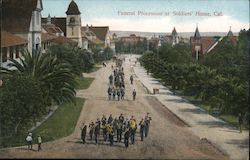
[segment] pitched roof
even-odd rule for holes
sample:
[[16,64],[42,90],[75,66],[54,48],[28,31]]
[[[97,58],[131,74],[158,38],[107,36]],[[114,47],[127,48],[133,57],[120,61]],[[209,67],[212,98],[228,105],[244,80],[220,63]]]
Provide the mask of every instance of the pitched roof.
[[78,15],[82,13],[80,12],[78,7],[76,3],[75,4],[74,0],[72,0],[70,3],[66,12],[67,15]]
[[95,34],[101,41],[105,41],[106,37],[107,33],[108,35],[109,27],[107,26],[100,26],[96,27],[93,26],[89,27],[89,30],[94,32]]
[[74,44],[78,43],[68,38],[61,36],[57,37],[56,38],[51,40],[51,42],[58,44],[65,44],[66,43],[70,44]]
[[53,24],[43,24],[42,26],[44,30],[45,30],[49,33],[55,34],[58,33],[63,33],[63,32],[60,28]]
[[[51,24],[53,24],[58,27],[64,32],[64,36],[68,35],[66,33],[66,17],[52,17],[51,20]],[[47,22],[47,18],[42,18],[42,24],[46,24]]]
[[236,45],[238,40],[238,36],[226,36],[228,37],[228,41],[233,45]]
[[47,33],[41,33],[41,36],[42,42],[46,41],[50,41],[56,38],[57,38],[57,36]]
[[2,3],[1,8],[2,6],[2,17],[1,24],[3,29],[9,32],[16,33],[24,33],[29,31],[31,18],[32,16],[32,11],[34,11],[36,9],[38,0],[3,0]]
[[28,43],[26,42],[28,41],[18,36],[12,34],[6,31],[1,31],[1,47],[6,47],[20,45]]
[[172,35],[177,35],[177,33],[175,27],[174,28],[172,32]]
[[195,32],[194,37],[198,38],[201,37],[198,29],[198,27],[197,25]]
[[232,33],[231,28],[227,34],[227,36],[233,36],[233,31]]
[[[200,37],[200,42],[202,46],[202,53],[206,53],[210,48],[210,47],[214,46],[212,45],[214,44],[218,41],[220,37]],[[191,37],[191,40],[192,42],[194,38],[197,38],[195,37]]]

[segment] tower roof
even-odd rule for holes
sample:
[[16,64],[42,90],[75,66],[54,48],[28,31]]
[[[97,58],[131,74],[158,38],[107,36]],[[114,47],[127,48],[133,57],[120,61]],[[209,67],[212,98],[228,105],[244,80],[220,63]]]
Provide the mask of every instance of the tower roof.
[[67,15],[78,15],[82,13],[80,12],[78,7],[76,3],[75,4],[74,0],[72,0],[69,5],[68,8],[68,10],[66,12]]
[[197,25],[195,32],[194,37],[200,38],[200,34],[198,28],[198,27]]
[[177,33],[175,27],[174,28],[172,31],[172,35],[177,35]]
[[231,27],[230,25],[230,29],[227,35],[228,36],[233,36],[233,32],[231,31]]

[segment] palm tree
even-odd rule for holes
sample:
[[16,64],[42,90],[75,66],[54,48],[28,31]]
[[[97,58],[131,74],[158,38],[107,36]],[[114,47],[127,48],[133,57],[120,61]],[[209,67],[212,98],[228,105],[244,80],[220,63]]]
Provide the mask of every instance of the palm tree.
[[50,106],[54,101],[58,104],[67,101],[73,101],[76,93],[75,90],[76,83],[71,67],[68,63],[64,62],[60,62],[56,57],[46,53],[42,55],[41,51],[33,51],[32,54],[25,50],[22,55],[21,62],[16,61],[18,60],[10,59],[11,63],[7,66],[15,69],[16,70],[4,69],[0,71],[11,74],[14,72],[18,72],[24,74],[29,75],[33,77],[38,81],[43,93],[43,96]]

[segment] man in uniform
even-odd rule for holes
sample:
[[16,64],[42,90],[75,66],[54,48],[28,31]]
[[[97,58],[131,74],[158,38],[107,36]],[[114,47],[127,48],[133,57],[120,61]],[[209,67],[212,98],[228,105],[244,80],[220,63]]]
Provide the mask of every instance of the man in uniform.
[[126,129],[125,127],[124,138],[125,147],[128,148],[129,143],[129,139],[130,133],[129,132],[129,128],[127,127]]
[[81,138],[84,144],[85,142],[86,144],[85,140],[87,129],[87,127],[83,122],[81,128],[80,126],[81,132]]
[[109,82],[111,86],[113,83],[113,76],[112,73],[109,77]]
[[113,100],[115,100],[116,92],[115,88],[113,86],[112,92],[113,96]]
[[124,100],[125,91],[123,87],[121,87],[121,99]]
[[119,120],[118,119],[117,128],[117,142],[121,142],[122,136],[123,122]]
[[133,83],[133,76],[131,74],[130,79],[132,85]]
[[111,100],[112,90],[113,89],[109,86],[108,90],[107,93],[108,91],[108,96],[109,100]]
[[149,132],[150,121],[152,120],[150,116],[149,118],[149,113],[147,113],[147,115],[145,117],[145,136],[146,138]]
[[134,101],[136,97],[136,93],[135,88],[132,93],[133,97],[133,99]]
[[90,124],[89,123],[90,132],[89,130],[90,140],[92,140],[92,138],[94,131],[95,125],[94,127],[94,122],[92,120]]
[[241,134],[242,132],[242,127],[243,121],[242,114],[240,112],[238,115],[239,129]]
[[120,100],[121,92],[119,87],[117,90],[117,92],[118,102]]
[[135,138],[136,122],[133,116],[131,116],[131,118],[129,122],[130,128],[131,142],[133,144],[134,144]]
[[140,126],[140,134],[141,140],[142,142],[144,137],[145,123],[143,117],[139,124]]
[[111,113],[108,119],[108,123],[111,124],[113,122],[113,118]]
[[95,139],[96,145],[98,142],[98,141],[100,133],[100,124],[98,120],[97,120],[94,131]]

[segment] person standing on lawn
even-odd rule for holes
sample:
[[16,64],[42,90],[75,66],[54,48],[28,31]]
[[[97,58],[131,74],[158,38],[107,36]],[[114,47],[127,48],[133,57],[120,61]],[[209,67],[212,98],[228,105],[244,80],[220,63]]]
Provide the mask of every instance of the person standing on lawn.
[[28,150],[32,150],[32,133],[30,132],[26,138],[26,140],[28,144]]
[[42,139],[40,135],[38,135],[38,140],[37,138],[38,142],[38,153],[42,148],[41,149]]
[[242,132],[242,130],[243,118],[241,113],[239,113],[238,116],[239,128],[241,134]]

